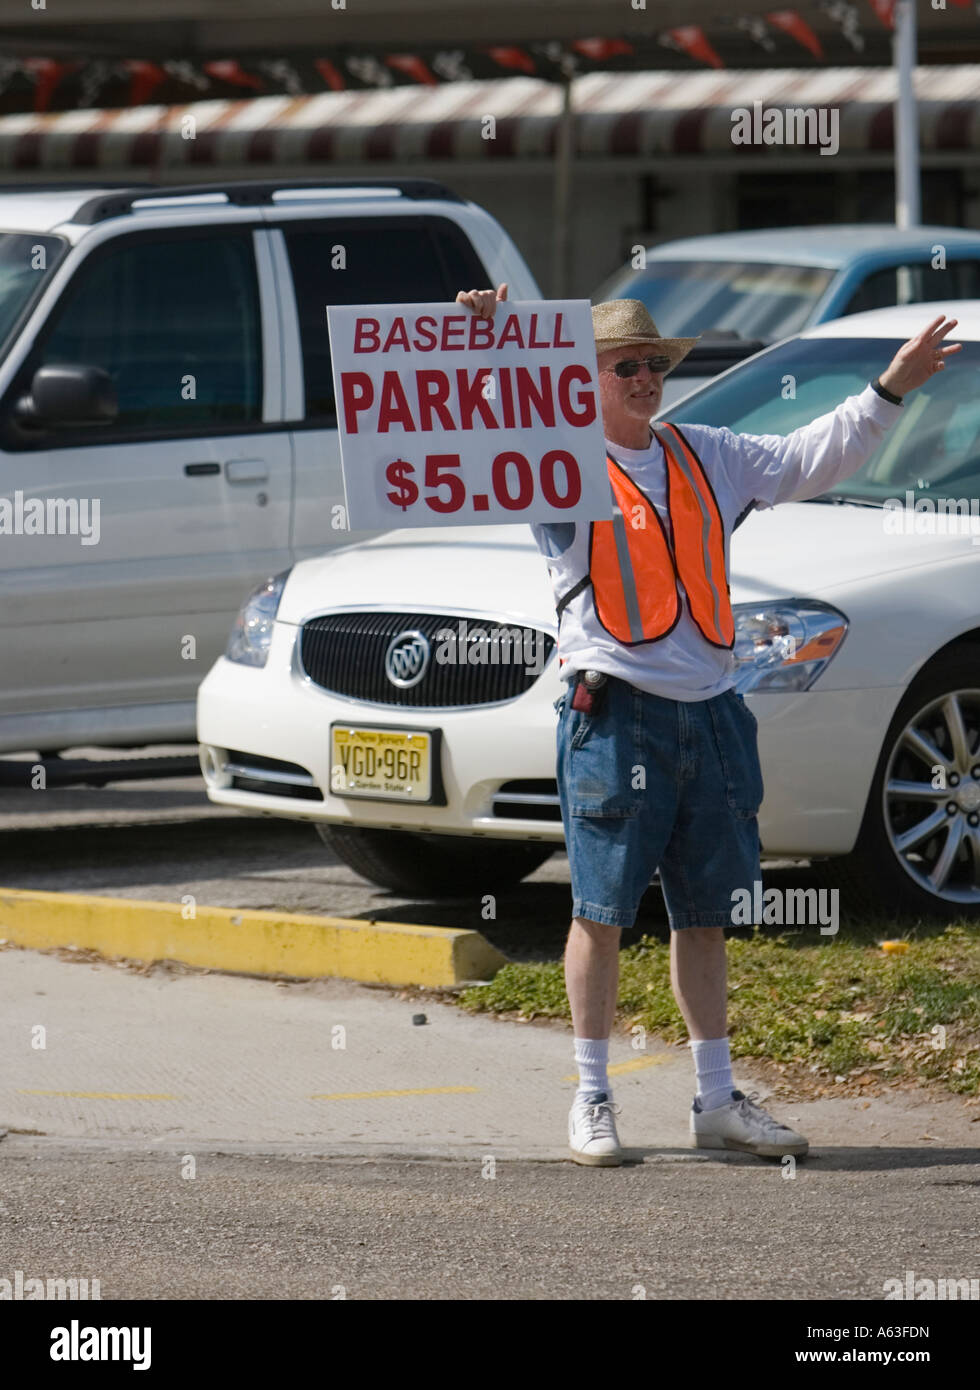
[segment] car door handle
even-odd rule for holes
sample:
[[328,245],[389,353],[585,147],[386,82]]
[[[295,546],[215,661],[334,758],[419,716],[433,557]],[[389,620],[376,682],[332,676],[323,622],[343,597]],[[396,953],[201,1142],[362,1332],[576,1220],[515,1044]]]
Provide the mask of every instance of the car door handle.
[[225,473],[228,481],[232,483],[249,483],[266,482],[269,476],[267,463],[263,460],[257,459],[240,460],[242,459],[225,461]]
[[188,463],[184,465],[184,471],[186,476],[201,476],[214,475],[220,473],[220,465],[216,462],[198,462]]

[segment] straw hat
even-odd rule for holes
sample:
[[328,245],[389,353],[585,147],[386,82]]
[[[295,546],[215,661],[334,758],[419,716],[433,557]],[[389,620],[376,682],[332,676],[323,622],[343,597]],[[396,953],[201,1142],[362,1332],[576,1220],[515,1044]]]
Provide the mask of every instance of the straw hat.
[[610,349],[637,346],[653,346],[670,359],[670,366],[667,371],[672,371],[701,337],[669,338],[661,337],[644,303],[633,299],[619,299],[596,304],[592,309],[592,315],[597,354]]

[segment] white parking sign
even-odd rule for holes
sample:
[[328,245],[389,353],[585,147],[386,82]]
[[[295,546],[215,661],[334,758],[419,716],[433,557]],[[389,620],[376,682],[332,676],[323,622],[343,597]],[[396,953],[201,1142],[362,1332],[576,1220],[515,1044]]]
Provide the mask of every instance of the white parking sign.
[[596,355],[590,304],[585,300],[501,302],[492,321],[480,317],[464,306],[443,303],[328,307],[328,319],[348,521],[350,529],[608,519],[612,512],[598,393]]

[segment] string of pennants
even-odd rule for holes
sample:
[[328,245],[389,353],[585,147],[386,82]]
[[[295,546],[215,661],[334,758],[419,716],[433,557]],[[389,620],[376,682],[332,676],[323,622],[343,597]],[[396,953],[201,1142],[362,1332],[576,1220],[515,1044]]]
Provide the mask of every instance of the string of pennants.
[[[652,34],[524,43],[375,46],[351,45],[283,55],[185,59],[0,57],[0,114],[183,104],[200,100],[303,95],[522,76],[558,81],[595,71],[799,66],[853,64],[890,64],[895,0],[816,0],[804,7],[774,9],[768,13],[669,28]],[[974,11],[976,0],[947,0],[953,9]]]

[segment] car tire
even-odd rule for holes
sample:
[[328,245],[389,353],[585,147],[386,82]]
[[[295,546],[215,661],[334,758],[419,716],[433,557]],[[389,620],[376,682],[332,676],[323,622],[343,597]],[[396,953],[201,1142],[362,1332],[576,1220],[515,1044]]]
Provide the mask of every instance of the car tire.
[[408,896],[453,897],[511,888],[549,858],[556,847],[549,843],[475,839],[471,837],[427,834],[320,823],[316,827],[325,844],[346,864],[363,877],[380,886]]
[[[887,911],[948,918],[980,916],[980,646],[963,647],[935,661],[914,681],[898,707],[884,740],[855,849],[850,855],[813,865],[818,880],[840,890],[845,910],[866,913]],[[934,788],[926,758],[912,752],[906,739],[912,730],[924,735],[941,757],[932,766],[943,766],[947,787]],[[957,758],[951,722],[958,709],[966,739]],[[947,869],[943,862],[949,836],[957,840]],[[918,840],[926,820],[936,821],[934,831]],[[914,797],[901,794],[910,783],[922,784]],[[897,838],[909,835],[914,842],[900,847]],[[886,779],[891,788],[899,787],[886,797]]]

